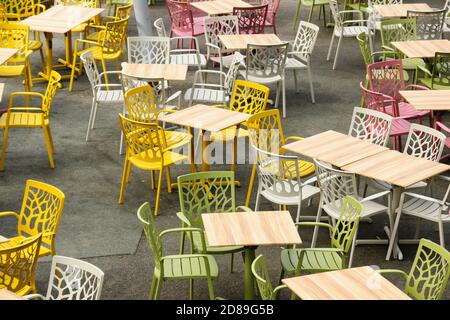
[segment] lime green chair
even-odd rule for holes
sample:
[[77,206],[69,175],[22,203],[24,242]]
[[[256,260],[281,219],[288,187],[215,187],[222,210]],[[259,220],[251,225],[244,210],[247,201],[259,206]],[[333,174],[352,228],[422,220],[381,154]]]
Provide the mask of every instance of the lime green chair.
[[348,267],[349,256],[353,254],[354,242],[356,235],[362,210],[362,206],[360,202],[347,195],[344,199],[340,216],[334,226],[326,223],[316,222],[306,222],[296,223],[300,227],[304,226],[313,227],[324,227],[329,229],[331,237],[331,248],[294,248],[282,249],[281,254],[282,273],[280,280],[284,277],[285,274],[291,275],[293,274],[298,275],[304,272],[319,272],[343,269]]
[[265,259],[263,255],[259,255],[253,262],[251,267],[252,273],[256,281],[260,296],[264,300],[276,300],[278,296],[279,290],[283,289],[288,287],[284,285],[280,285],[275,288],[271,285],[270,277]]
[[390,274],[401,275],[405,280],[404,292],[411,297],[418,300],[437,300],[441,299],[445,291],[450,274],[450,252],[443,247],[427,239],[421,239],[419,245],[414,261],[410,270],[409,274],[401,270],[392,269],[378,270],[379,273],[383,275]]
[[418,82],[423,85],[424,85],[433,90],[450,90],[450,53],[442,52],[436,52],[434,58],[432,67],[432,71],[430,71],[425,67],[419,67],[419,69],[425,73],[425,77],[417,79],[416,83]]
[[[208,213],[235,212],[240,210],[245,211],[252,212],[252,210],[243,206],[236,207],[235,202],[235,183],[233,171],[208,171],[183,175],[178,177],[178,186],[180,206],[181,211],[177,213],[178,218],[182,221],[182,227],[192,227],[203,228],[203,223],[201,214]],[[241,246],[231,246],[229,247],[207,247],[205,253],[214,255],[223,254],[231,254],[231,272],[233,272],[233,263],[234,253],[241,252],[245,249]],[[190,233],[181,233],[180,253],[183,253],[186,234],[193,244],[194,252],[198,252],[202,244],[201,239],[198,234],[192,234],[192,238],[190,238]]]
[[364,13],[367,13],[368,4],[368,0],[346,0],[344,7],[345,7],[345,10],[358,10]]
[[298,1],[298,3],[295,15],[292,22],[292,29],[295,30],[295,29],[298,25],[298,20],[300,16],[300,14],[301,6],[310,7],[310,9],[308,17],[308,22],[311,22],[312,17],[313,13],[315,7],[319,7],[319,20],[322,13],[323,15],[323,19],[325,28],[327,26],[326,19],[326,9],[325,7],[329,5],[329,0],[296,0]]
[[210,300],[214,299],[213,279],[218,278],[218,266],[213,256],[204,254],[163,255],[162,238],[168,234],[181,232],[198,233],[201,240],[203,253],[206,247],[202,229],[195,228],[178,228],[168,229],[160,233],[155,224],[150,205],[147,201],[138,209],[137,214],[138,218],[143,225],[150,249],[153,253],[154,265],[153,277],[149,295],[149,299],[159,299],[162,282],[168,280],[189,280],[190,284],[189,295],[191,300],[193,297],[193,282],[198,279],[207,280]]

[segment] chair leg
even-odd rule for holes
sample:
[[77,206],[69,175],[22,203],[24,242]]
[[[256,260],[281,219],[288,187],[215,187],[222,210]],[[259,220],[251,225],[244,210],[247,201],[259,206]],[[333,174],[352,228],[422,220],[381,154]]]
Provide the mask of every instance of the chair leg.
[[123,133],[121,133],[120,141],[119,150],[119,155],[122,155],[123,153]]
[[2,147],[2,151],[0,161],[0,171],[3,171],[4,169],[4,164],[6,155],[7,141],[8,143],[9,128],[7,127],[5,127],[4,131],[4,135]]
[[55,152],[55,148],[53,138],[50,127],[51,126],[47,126],[47,131],[49,139],[50,145],[52,150],[52,154],[53,154],[57,153]]
[[94,129],[95,122],[97,114],[98,108],[98,102],[94,104],[94,108],[93,117],[91,123],[91,129]]
[[301,4],[301,0],[297,0],[298,2],[298,3],[295,15],[292,22],[292,28],[294,31],[297,25],[298,18],[300,15]]
[[286,116],[286,96],[285,81],[284,74],[283,77],[281,81],[282,91],[282,99],[283,117],[284,119]]
[[213,282],[211,278],[208,278],[207,281],[208,285],[208,289],[209,295],[210,300],[215,300],[214,288],[213,287]]
[[88,142],[90,130],[93,125],[92,122],[95,108],[97,103],[94,98],[92,102],[91,110],[89,118],[87,130],[86,135],[86,142]]
[[281,88],[279,81],[277,84],[277,88],[275,102],[274,106],[277,110],[278,109],[279,101],[279,99]]
[[309,63],[307,68],[308,74],[308,76],[310,87],[311,100],[314,105],[315,102],[315,96],[313,84],[312,75],[311,69]]
[[333,32],[330,43],[328,52],[327,57],[327,61],[329,61],[331,56],[331,53],[333,45],[335,35],[334,34],[334,29]]
[[171,193],[172,191],[171,183],[170,168],[168,167],[166,167],[166,177],[167,187],[168,193]]
[[78,51],[78,43],[79,42],[75,41],[75,46],[73,56],[72,68],[70,77],[69,90],[67,91],[71,92],[73,88],[73,84],[75,76],[76,66]]
[[158,278],[156,284],[155,292],[154,296],[154,300],[158,300],[160,296],[161,285],[163,280],[160,278]]
[[149,292],[149,300],[153,300],[155,291],[155,288],[157,280],[155,274],[152,279],[151,286]]
[[441,222],[438,223],[439,228],[440,244],[441,246],[445,248],[445,243],[444,234],[443,223]]
[[51,143],[48,130],[49,130],[48,127],[44,126],[43,128],[42,126],[45,141],[47,150],[50,167],[53,169],[55,167],[54,162],[53,156],[52,143]]
[[[103,72],[106,72],[107,71],[106,67],[106,63],[104,59],[101,59],[102,69],[103,67]],[[110,83],[108,81],[108,77],[106,73],[104,74],[105,80],[105,84],[106,84]],[[107,88],[108,91],[109,89],[109,87],[105,87]]]
[[255,178],[256,174],[256,164],[253,164],[252,169],[249,185],[246,199],[245,206],[247,206],[248,207],[250,203],[251,197],[252,192]]
[[422,219],[418,217],[415,219],[417,220],[416,223],[416,228],[414,236],[414,239],[418,239],[420,231],[421,223],[421,221]]
[[151,185],[151,190],[154,190],[155,188],[155,182],[154,171],[152,170],[150,171]]
[[293,69],[294,81],[294,82],[296,93],[299,93],[298,84],[297,74],[297,70],[295,69]]
[[231,253],[230,266],[230,273],[233,273],[234,271],[234,253]]
[[342,39],[344,37],[340,36],[339,38],[337,47],[334,60],[333,66],[333,70],[335,70],[336,69],[339,53],[340,48]]
[[191,279],[189,281],[189,299],[192,300],[193,300],[194,290],[194,281],[195,280]]
[[260,190],[258,186],[258,190],[255,204],[255,211],[258,211],[259,207],[260,197]]
[[351,268],[352,267],[354,251],[355,250],[357,235],[358,235],[358,231],[356,231],[352,244],[350,252],[349,260],[347,268]]
[[[319,227],[315,226],[314,229],[312,241],[311,246],[311,248],[314,248],[316,244],[318,235],[318,228]],[[316,223],[318,223],[321,221],[322,205],[322,200],[319,200],[320,202],[317,213],[316,219]]]
[[128,169],[129,165],[129,160],[127,159],[125,159],[124,163],[124,167],[123,172],[122,181],[120,190],[118,203],[121,204],[123,203],[124,198],[124,194],[127,182]]
[[158,173],[158,180],[157,191],[155,207],[155,216],[159,215],[158,214],[158,211],[159,207],[160,197],[162,185],[162,181],[163,173],[162,168]]
[[311,22],[314,9],[314,5],[311,5],[308,17],[308,22]]

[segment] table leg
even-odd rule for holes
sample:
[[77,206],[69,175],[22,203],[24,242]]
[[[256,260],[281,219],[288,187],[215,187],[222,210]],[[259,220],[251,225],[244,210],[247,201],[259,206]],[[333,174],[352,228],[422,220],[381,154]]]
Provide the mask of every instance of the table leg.
[[[396,219],[396,213],[400,203],[400,198],[403,191],[403,188],[398,186],[393,186],[392,208],[393,212],[392,211],[392,215],[393,223]],[[393,248],[393,256],[398,259],[401,260],[403,259],[403,255],[398,246],[398,233],[394,234],[393,235],[393,230],[390,230],[390,234],[389,235],[391,240],[393,238],[394,243]],[[391,258],[388,255],[387,259]]]
[[205,171],[209,171],[210,167],[208,161],[208,159],[207,158],[205,162],[205,152],[210,144],[210,141],[206,141],[205,138],[205,130],[201,130],[201,134],[202,148],[202,171],[207,172]]
[[195,137],[193,133],[194,132],[192,128],[190,127],[188,127],[188,132],[192,137],[192,138],[189,145],[189,152],[191,171],[192,173],[197,172],[197,167],[195,161]]
[[254,280],[251,268],[251,266],[255,258],[255,252],[256,248],[254,247],[246,247],[244,260],[245,260],[244,286],[244,299],[247,300],[253,300],[254,298]]

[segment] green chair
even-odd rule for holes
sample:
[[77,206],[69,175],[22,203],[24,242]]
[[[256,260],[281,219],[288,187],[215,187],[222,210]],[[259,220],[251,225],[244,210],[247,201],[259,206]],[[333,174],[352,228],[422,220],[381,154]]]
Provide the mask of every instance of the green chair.
[[[249,208],[241,206],[235,207],[235,187],[234,172],[230,171],[208,171],[183,175],[178,177],[178,186],[180,206],[181,211],[177,213],[178,218],[182,221],[182,227],[192,227],[203,228],[203,222],[200,214],[209,213],[234,212],[239,210],[253,212]],[[241,252],[245,249],[241,246],[231,246],[229,247],[206,247],[205,253],[214,255],[223,254],[231,254],[231,272],[233,272],[233,267],[234,253]],[[181,233],[180,253],[183,253],[186,234],[193,244],[194,252],[198,252],[202,245],[201,238],[196,234],[191,235],[185,232]]]
[[446,90],[450,89],[450,53],[440,52],[436,52],[433,62],[432,71],[431,73],[426,67],[419,67],[419,69],[425,73],[425,78],[419,78],[418,82],[426,86],[431,89],[438,90]]
[[290,248],[281,250],[281,257],[282,271],[280,281],[285,274],[292,275],[292,274],[299,275],[304,272],[322,272],[342,269],[347,267],[350,255],[353,254],[354,244],[362,210],[362,206],[360,202],[349,196],[346,196],[343,201],[342,210],[339,218],[333,226],[327,223],[315,222],[302,222],[295,224],[300,227],[304,226],[313,227],[324,227],[329,229],[331,238],[331,248]]
[[204,254],[163,255],[162,238],[166,235],[177,232],[181,232],[198,233],[201,240],[203,252],[206,246],[203,234],[203,230],[196,228],[178,228],[168,229],[160,233],[155,224],[150,205],[147,201],[138,209],[137,214],[138,218],[143,225],[150,249],[153,253],[154,265],[153,277],[149,295],[149,299],[159,299],[162,282],[168,280],[189,280],[190,284],[189,295],[191,300],[193,297],[193,288],[194,280],[202,279],[207,281],[210,300],[214,299],[213,279],[218,278],[218,266],[213,256]]
[[276,300],[278,296],[279,291],[282,289],[287,288],[285,285],[281,285],[274,288],[273,287],[270,280],[270,277],[265,259],[263,255],[259,255],[253,262],[251,267],[252,273],[256,281],[260,296],[264,300]]
[[368,0],[347,0],[344,7],[345,7],[345,10],[358,10],[364,13],[367,13],[368,4]]
[[409,274],[401,270],[392,269],[378,270],[381,275],[390,274],[401,275],[405,280],[404,292],[411,297],[418,300],[437,300],[441,299],[446,287],[450,273],[450,252],[432,241],[425,239],[421,239],[419,245],[414,261],[410,270]]
[[298,24],[299,23],[297,23],[300,16],[300,14],[301,6],[310,7],[310,9],[308,17],[308,22],[311,22],[312,17],[313,13],[315,7],[320,7],[319,10],[319,20],[322,13],[323,15],[324,24],[325,28],[327,26],[326,19],[326,15],[325,6],[329,6],[329,0],[298,0],[298,3],[295,15],[292,22],[292,28],[294,31]]

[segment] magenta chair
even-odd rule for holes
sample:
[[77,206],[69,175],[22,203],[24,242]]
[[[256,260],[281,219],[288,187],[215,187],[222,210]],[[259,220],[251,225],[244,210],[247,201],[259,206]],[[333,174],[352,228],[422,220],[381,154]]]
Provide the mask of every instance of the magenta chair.
[[[439,131],[443,131],[446,135],[448,135],[445,141],[445,146],[448,148],[446,149],[450,149],[450,128],[449,128],[441,122],[437,121],[435,123],[435,129]],[[446,152],[445,155],[442,156],[440,160],[441,161],[448,159],[450,157],[450,153]]]
[[[386,112],[393,117],[397,116],[406,119],[417,119],[419,123],[422,123],[422,118],[428,116],[430,121],[430,125],[432,125],[431,115],[431,111],[418,111],[411,105],[405,101],[403,99],[399,92],[401,90],[419,89],[420,90],[429,90],[429,88],[422,86],[410,84],[411,85],[405,85],[403,68],[402,64],[402,60],[388,60],[367,65],[370,90],[386,95],[393,101],[391,106],[386,107]],[[398,115],[394,113],[395,103],[398,107]]]
[[276,14],[279,8],[281,0],[262,0],[261,4],[267,4],[268,8],[267,15],[265,23],[265,28],[272,28],[274,33],[276,34],[276,24],[275,20]]
[[266,3],[265,5],[248,7],[233,7],[233,15],[238,17],[239,32],[242,34],[259,34],[264,33],[264,31],[268,9],[268,5]]
[[169,14],[170,24],[170,37],[175,36],[181,37],[186,36],[198,36],[204,34],[204,17],[194,17],[190,6],[188,2],[183,2],[171,0],[166,0],[166,2]]

